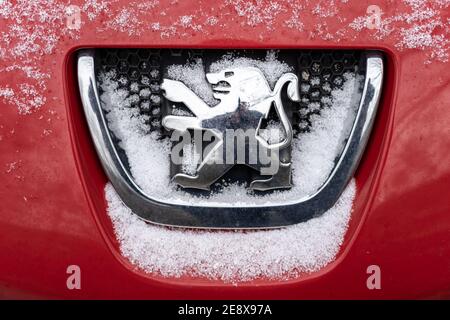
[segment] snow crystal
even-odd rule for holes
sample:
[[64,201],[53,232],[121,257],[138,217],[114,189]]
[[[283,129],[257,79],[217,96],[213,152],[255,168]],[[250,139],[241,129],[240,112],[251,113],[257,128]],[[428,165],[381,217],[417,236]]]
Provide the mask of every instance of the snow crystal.
[[134,82],[130,84],[130,88],[131,92],[138,92],[139,90],[139,84],[136,82]]
[[12,89],[8,87],[4,88],[0,88],[0,97],[8,103],[15,104],[20,114],[29,114],[35,109],[39,108],[45,104],[46,99],[43,95],[39,94],[39,89],[35,85],[26,83],[21,83],[18,87],[18,91],[16,92]]
[[156,23],[151,23],[150,26],[151,29],[155,31],[157,31],[161,29],[161,26],[159,22],[154,22]]
[[[133,10],[128,8],[124,8],[119,12],[118,12],[116,16],[106,22],[106,25],[108,28],[115,29],[121,32],[126,32],[130,35],[138,35],[142,32],[139,31],[139,26],[142,25],[142,21],[139,20]],[[130,26],[134,26],[131,29]]]
[[309,85],[311,84],[303,83],[302,83],[300,87],[301,92],[305,93],[309,91],[311,86]]
[[[30,113],[44,105],[46,101],[44,94],[47,88],[46,84],[51,75],[39,69],[42,56],[52,53],[63,33],[73,35],[65,26],[65,5],[52,0],[43,0],[29,1],[21,0],[13,2],[3,0],[0,6],[0,18],[3,24],[0,33],[0,55],[4,66],[0,71],[5,79],[10,79],[10,75],[6,76],[5,73],[13,73],[17,78],[13,90],[14,94],[2,95],[3,101],[16,106],[20,114]],[[19,82],[21,77],[27,82]]]
[[257,1],[251,2],[244,0],[225,0],[225,3],[231,5],[239,16],[245,19],[244,25],[255,26],[260,24],[264,24],[268,29],[272,29],[271,28],[277,17],[277,16],[286,11],[282,4],[276,1]]
[[181,16],[180,18],[180,22],[183,27],[187,27],[191,26],[192,20],[193,17],[191,16]]
[[110,12],[109,7],[109,3],[108,1],[98,0],[86,0],[82,7],[82,11],[87,14],[89,20],[93,21],[94,20],[102,13],[106,12]]
[[300,15],[300,11],[298,7],[294,7],[292,11],[291,16],[285,23],[285,25],[289,28],[294,29],[299,31],[303,31],[304,26],[302,22],[301,21]]
[[9,163],[6,165],[6,169],[5,171],[6,173],[10,173],[17,169],[18,165],[21,161],[16,161]]
[[190,112],[186,110],[182,109],[181,109],[174,107],[172,110],[171,114],[173,115],[182,116],[192,116],[194,115]]
[[334,0],[328,0],[326,4],[318,4],[313,8],[312,13],[322,18],[330,17],[334,17],[338,12],[338,7],[334,2]]
[[320,84],[320,78],[318,77],[313,77],[311,80],[311,85],[316,86]]
[[170,229],[145,223],[135,215],[122,202],[112,186],[108,183],[105,188],[105,193],[108,204],[108,214],[112,221],[114,230],[120,245],[121,254],[145,272],[161,275],[165,277],[179,277],[185,275],[221,280],[234,283],[258,278],[278,280],[291,279],[305,273],[317,271],[333,261],[338,253],[344,239],[351,213],[352,204],[356,190],[354,181],[352,181],[334,206],[321,216],[299,224],[279,229],[264,231],[196,231],[177,229]]
[[7,87],[3,88],[0,88],[0,97],[2,97],[6,99],[10,99],[14,96],[14,92],[11,88]]
[[213,26],[217,24],[218,22],[218,21],[217,17],[211,16],[212,17],[208,17],[206,21],[206,24]]
[[142,98],[146,98],[150,97],[151,93],[150,89],[149,88],[145,88],[143,89],[139,92],[139,96]]

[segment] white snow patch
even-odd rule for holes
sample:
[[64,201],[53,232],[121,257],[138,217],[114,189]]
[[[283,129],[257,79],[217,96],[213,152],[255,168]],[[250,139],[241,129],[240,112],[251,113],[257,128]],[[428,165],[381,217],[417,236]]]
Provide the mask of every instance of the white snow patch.
[[282,280],[291,279],[305,273],[309,273],[319,270],[334,260],[342,244],[351,214],[352,202],[356,192],[355,182],[351,181],[347,188],[334,206],[321,216],[299,224],[280,229],[264,231],[196,231],[164,228],[146,223],[133,214],[122,202],[112,186],[108,183],[105,188],[105,194],[108,204],[108,214],[112,221],[114,230],[120,245],[121,254],[142,270],[148,273],[159,274],[165,277],[179,277],[185,275],[234,282],[247,281],[258,278]]
[[213,97],[213,93],[208,82],[205,77],[205,71],[203,63],[201,59],[197,59],[197,60],[191,63],[183,65],[170,65],[167,71],[169,79],[177,80],[183,82],[187,86],[208,104],[211,106],[213,106],[220,102]]

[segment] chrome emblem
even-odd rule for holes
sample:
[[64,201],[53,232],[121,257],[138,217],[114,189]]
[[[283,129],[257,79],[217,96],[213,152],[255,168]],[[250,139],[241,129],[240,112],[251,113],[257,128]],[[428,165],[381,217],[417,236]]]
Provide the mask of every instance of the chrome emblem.
[[[281,76],[272,90],[263,74],[257,67],[243,67],[223,70],[216,73],[209,73],[205,76],[212,87],[214,97],[221,102],[212,108],[208,105],[185,85],[181,82],[168,79],[164,79],[161,87],[165,97],[169,101],[182,103],[193,113],[194,117],[170,115],[164,117],[162,124],[166,129],[185,132],[189,129],[196,130],[205,130],[215,138],[215,143],[204,156],[194,175],[178,173],[173,176],[173,181],[184,188],[209,189],[212,183],[220,178],[237,163],[245,164],[257,171],[263,176],[270,176],[250,181],[250,189],[261,191],[282,188],[289,188],[291,184],[291,168],[289,147],[293,136],[291,124],[282,105],[281,93],[283,89],[287,88],[287,97],[293,101],[299,101],[298,81],[297,76],[292,73],[287,73]],[[282,141],[270,144],[260,134],[262,121],[267,118],[272,107],[274,107],[284,131],[284,137]],[[267,155],[270,162],[268,167],[257,155]],[[236,156],[240,152],[247,152],[249,156]],[[243,142],[234,148],[235,140]]]
[[[355,95],[352,101],[356,113],[347,138],[330,174],[318,189],[305,196],[286,201],[282,199],[262,204],[232,203],[225,202],[217,203],[176,202],[147,193],[137,184],[127,164],[121,157],[101,106],[96,77],[95,49],[79,50],[77,62],[78,84],[82,103],[87,122],[97,154],[109,180],[126,206],[143,220],[156,224],[180,227],[217,229],[274,228],[300,223],[324,213],[336,203],[355,171],[368,140],[375,118],[381,95],[384,71],[383,55],[375,51],[363,51],[364,82],[354,90]],[[290,187],[292,127],[287,114],[287,101],[299,101],[298,80],[294,74],[286,73],[280,77],[272,91],[260,70],[256,68],[235,68],[207,74],[207,78],[216,99],[221,101],[215,106],[210,106],[201,99],[182,82],[166,79],[161,82],[165,103],[182,104],[193,114],[188,116],[166,112],[161,124],[173,134],[183,135],[190,131],[201,131],[217,140],[211,149],[209,145],[204,148],[205,154],[194,173],[178,172],[171,176],[174,181],[184,188],[207,189],[239,161],[261,173],[264,178],[253,179],[248,186],[254,190],[268,190]],[[228,143],[236,138],[236,133],[231,140],[227,135],[228,130],[249,131],[258,148],[268,154],[270,160],[280,165],[274,172],[262,172],[268,167],[259,159],[253,164],[247,157],[239,160],[239,149],[227,153]],[[270,143],[261,135],[262,123],[274,108],[285,135],[280,141]],[[224,154],[220,154],[218,145],[225,148]],[[227,162],[226,155],[233,155]],[[250,142],[245,147],[252,147]]]

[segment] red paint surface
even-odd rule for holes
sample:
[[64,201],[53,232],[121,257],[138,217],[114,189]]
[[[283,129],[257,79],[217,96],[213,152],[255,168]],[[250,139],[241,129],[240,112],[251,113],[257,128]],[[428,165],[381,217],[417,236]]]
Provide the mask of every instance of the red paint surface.
[[[297,33],[282,27],[282,17],[269,31],[264,25],[242,26],[236,12],[230,11],[226,33],[218,26],[208,27],[208,34],[200,32],[164,39],[156,31],[134,36],[110,30],[95,33],[95,28],[107,21],[106,14],[84,26],[78,39],[63,38],[52,54],[42,57],[39,64],[52,75],[46,92],[47,104],[30,115],[20,115],[13,106],[0,102],[0,297],[53,298],[255,298],[405,298],[450,297],[450,133],[450,76],[447,63],[437,62],[425,64],[426,52],[418,50],[397,50],[395,38],[375,40],[370,30],[348,32],[339,42],[327,41],[312,34],[319,18],[306,15],[302,22],[311,32]],[[226,48],[232,47],[257,48],[354,48],[377,49],[385,52],[387,64],[383,98],[371,139],[356,176],[358,190],[351,222],[343,247],[335,262],[318,272],[287,282],[261,280],[235,286],[202,279],[168,279],[143,274],[120,256],[105,209],[103,190],[106,179],[95,155],[81,110],[74,73],[73,53],[79,47],[118,46]],[[80,265],[82,272],[82,290],[66,289],[66,267],[72,264]],[[382,273],[382,290],[368,290],[366,286],[366,268],[373,264],[380,265]],[[363,1],[342,7],[342,16],[350,21],[357,16],[364,15],[368,3]],[[177,5],[168,12],[187,15],[193,5],[186,2]],[[13,84],[23,80],[9,72],[0,82]],[[337,31],[343,24],[336,18],[327,20],[328,28]],[[385,6],[390,1],[378,1]],[[0,61],[3,68],[8,61]]]

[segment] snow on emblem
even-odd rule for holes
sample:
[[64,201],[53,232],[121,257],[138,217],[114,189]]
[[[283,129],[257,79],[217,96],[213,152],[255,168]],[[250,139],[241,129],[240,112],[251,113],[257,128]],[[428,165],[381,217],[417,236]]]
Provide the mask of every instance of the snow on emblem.
[[[284,109],[281,96],[283,89],[287,89],[287,97],[293,101],[299,101],[298,82],[297,76],[292,73],[285,73],[280,77],[272,90],[262,72],[256,67],[239,67],[206,74],[207,80],[212,87],[214,98],[220,101],[216,106],[212,107],[207,104],[182,82],[168,79],[164,79],[161,86],[166,99],[174,103],[181,103],[191,111],[194,116],[169,115],[163,118],[162,123],[165,128],[174,132],[178,136],[182,133],[186,134],[190,130],[204,132],[200,141],[195,139],[195,144],[203,155],[193,174],[177,173],[172,178],[174,182],[183,187],[209,190],[210,186],[221,177],[236,164],[244,164],[257,171],[260,175],[250,182],[250,189],[261,191],[291,187],[291,166],[290,148],[293,134],[291,124]],[[266,130],[261,127],[263,123],[267,119],[273,107],[284,132],[283,138],[275,143],[262,134]],[[178,158],[174,148],[172,152],[172,161],[177,162]],[[211,144],[204,146],[203,142],[212,140]]]
[[[361,53],[361,68],[346,80],[343,87],[332,91],[333,102],[330,108],[323,108],[316,128],[293,139],[290,118],[296,114],[299,97],[297,77],[285,70],[274,75],[261,67],[253,68],[230,66],[211,69],[219,72],[204,75],[203,69],[177,77],[168,72],[166,76],[183,82],[162,79],[156,91],[164,96],[160,122],[136,105],[136,95],[121,89],[115,78],[108,78],[98,87],[95,63],[96,51],[89,49],[78,52],[77,72],[81,101],[96,150],[105,172],[127,209],[146,221],[164,225],[195,228],[241,229],[282,227],[300,223],[323,214],[334,206],[354,174],[369,137],[381,96],[384,67],[382,53],[369,51]],[[202,141],[210,142],[200,150],[206,155],[193,170],[174,163],[174,144],[173,136],[182,137],[193,132],[196,147],[195,135],[199,131],[202,136]],[[258,154],[258,161],[252,163],[251,153],[242,157],[239,148],[232,152],[228,148],[237,140],[244,140],[238,130],[243,131],[245,140],[253,137],[259,149],[270,155],[265,159]],[[274,140],[266,135],[268,129],[273,127],[272,121],[285,132],[283,139]],[[262,195],[244,190],[241,180],[254,190],[268,190],[286,187],[291,189],[283,192],[273,192]],[[170,178],[186,188],[209,189],[212,185],[211,192],[201,193],[178,190],[169,182]],[[160,123],[171,131],[172,151],[166,132],[147,132],[149,119],[153,128],[161,129]],[[231,178],[232,184],[211,185],[218,179]],[[255,170],[240,168],[227,173],[227,170],[240,163]],[[124,161],[119,151],[124,151],[128,161]],[[272,172],[262,172],[268,168],[277,169]],[[252,147],[249,141],[243,149]],[[184,146],[180,153],[184,159]],[[200,76],[192,79],[192,73]],[[293,182],[291,186],[291,162]],[[100,97],[98,89],[104,90]],[[299,142],[305,148],[300,150]],[[225,149],[222,155],[219,149]]]

